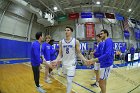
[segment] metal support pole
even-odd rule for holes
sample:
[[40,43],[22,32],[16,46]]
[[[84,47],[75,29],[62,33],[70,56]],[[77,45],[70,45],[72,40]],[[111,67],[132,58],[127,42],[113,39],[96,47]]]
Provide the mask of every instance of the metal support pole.
[[27,41],[30,41],[31,39],[31,32],[33,23],[34,17],[35,14],[32,14],[29,24],[27,36]]

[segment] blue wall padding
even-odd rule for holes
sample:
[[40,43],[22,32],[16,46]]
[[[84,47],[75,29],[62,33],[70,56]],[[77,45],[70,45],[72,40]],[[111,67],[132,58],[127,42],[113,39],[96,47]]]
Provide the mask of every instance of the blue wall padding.
[[3,58],[30,58],[31,44],[31,42],[27,42],[12,40],[0,38],[0,59]]
[[19,60],[21,59],[17,60],[3,60],[1,61],[0,59],[0,64],[12,64],[21,63],[30,62],[30,58],[26,59],[23,59]]

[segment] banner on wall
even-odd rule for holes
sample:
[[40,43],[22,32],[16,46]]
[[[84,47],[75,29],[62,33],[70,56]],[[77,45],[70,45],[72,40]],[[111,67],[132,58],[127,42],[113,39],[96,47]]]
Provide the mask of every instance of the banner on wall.
[[[113,42],[113,47],[114,51],[121,50],[121,47],[123,47],[127,48],[127,46],[126,42]],[[94,48],[98,47],[97,46],[97,42],[94,42]]]
[[111,13],[105,13],[106,18],[111,19],[115,19],[115,15]]
[[137,21],[137,25],[140,25],[140,21]]
[[58,21],[66,21],[67,20],[67,16],[65,15],[61,16],[56,17],[58,18],[54,18]]
[[125,30],[124,31],[124,36],[127,40],[130,36],[130,35],[129,31]]
[[74,20],[79,18],[79,13],[71,13],[68,15],[69,19],[70,20]]
[[86,25],[86,37],[89,38],[94,38],[94,30],[95,24],[94,26],[93,22],[86,22],[85,27]]
[[135,19],[131,18],[130,17],[130,21],[134,24],[138,23],[137,22]]
[[82,12],[81,14],[81,18],[92,18],[92,13],[90,12]]
[[120,21],[124,20],[124,18],[121,14],[117,13],[115,13],[115,15],[116,19]]
[[135,22],[130,19],[128,19],[128,23],[129,27],[133,28],[137,25],[135,24],[136,20]]
[[121,47],[126,47],[127,49],[127,45],[126,42],[113,42],[114,44],[114,51],[119,50],[120,50]]
[[134,28],[135,38],[136,40],[140,40],[140,29],[138,28]]
[[104,13],[98,12],[94,12],[94,17],[97,18],[104,18]]
[[85,25],[83,24],[76,24],[76,38],[85,38]]
[[[122,47],[126,47],[127,49],[127,45],[126,42],[113,42],[114,46],[112,47],[114,47],[114,51],[122,49],[120,48]],[[80,42],[80,50],[87,50],[92,49],[88,47],[90,46],[88,44],[90,43],[86,42]],[[58,45],[60,44],[57,43],[53,44],[53,45],[55,49],[56,49],[56,48],[60,46]],[[94,44],[94,48],[97,46],[97,42],[92,43]],[[139,45],[140,45],[140,44],[139,43]],[[94,50],[95,49],[93,49],[93,50]]]

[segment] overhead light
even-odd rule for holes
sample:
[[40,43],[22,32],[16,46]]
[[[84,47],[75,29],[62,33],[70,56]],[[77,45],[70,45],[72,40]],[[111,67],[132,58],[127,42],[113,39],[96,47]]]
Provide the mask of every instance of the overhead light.
[[99,5],[100,3],[100,1],[98,1],[95,3]]
[[131,12],[132,10],[133,9],[129,9],[128,12]]
[[55,7],[52,9],[56,10],[59,8]]

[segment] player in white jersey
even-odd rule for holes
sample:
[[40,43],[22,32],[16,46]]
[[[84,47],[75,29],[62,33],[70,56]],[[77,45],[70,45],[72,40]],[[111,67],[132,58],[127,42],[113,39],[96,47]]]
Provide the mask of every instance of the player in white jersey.
[[72,28],[67,26],[65,29],[66,39],[63,39],[63,40],[59,42],[59,53],[56,59],[57,60],[52,61],[58,63],[60,63],[57,61],[61,60],[62,57],[62,66],[63,72],[67,77],[67,93],[70,93],[71,92],[73,77],[75,76],[76,64],[76,52],[77,54],[86,64],[89,63],[89,60],[85,59],[83,55],[81,53],[80,49],[80,45],[79,41],[74,38],[72,38],[72,34],[73,30]]

